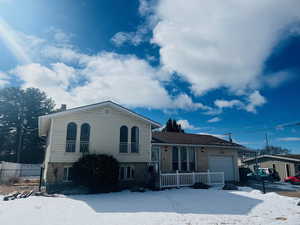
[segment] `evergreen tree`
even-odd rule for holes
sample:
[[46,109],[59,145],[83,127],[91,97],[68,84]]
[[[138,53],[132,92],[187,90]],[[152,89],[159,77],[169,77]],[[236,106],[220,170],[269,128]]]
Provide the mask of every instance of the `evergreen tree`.
[[166,122],[166,123],[165,127],[162,130],[162,132],[171,132],[184,133],[184,130],[182,129],[180,123],[179,125],[175,119],[168,118],[170,119]]
[[29,163],[38,163],[42,162],[44,153],[43,150],[43,144],[44,144],[38,136],[38,117],[52,112],[54,107],[54,103],[52,99],[47,97],[45,93],[36,88],[32,88],[22,89],[14,87],[0,89],[0,160],[2,160]]

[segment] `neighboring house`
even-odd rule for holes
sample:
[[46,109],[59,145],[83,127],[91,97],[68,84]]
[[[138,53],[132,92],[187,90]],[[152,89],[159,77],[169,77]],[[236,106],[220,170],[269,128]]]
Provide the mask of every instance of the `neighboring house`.
[[239,166],[243,166],[244,165],[243,162],[247,159],[255,157],[258,153],[258,151],[253,150],[245,148],[244,149],[240,149],[238,152],[238,164]]
[[153,132],[152,137],[152,156],[156,156],[151,161],[158,161],[161,173],[172,173],[178,170],[181,172],[207,172],[208,170],[212,172],[224,172],[225,177],[225,181],[239,181],[238,156],[238,150],[244,148],[243,146],[209,135],[192,134],[168,132]]
[[225,180],[239,180],[237,164],[237,150],[244,147],[209,135],[200,135],[171,133],[151,132],[155,129],[160,128],[160,124],[151,120],[119,105],[110,101],[106,101],[101,103],[75,108],[39,117],[39,136],[47,136],[47,144],[44,165],[44,172],[43,176],[47,189],[63,187],[70,183],[72,171],[71,170],[72,164],[75,162],[84,154],[94,153],[99,154],[109,154],[116,158],[120,164],[120,183],[125,186],[134,185],[144,185],[149,177],[150,166],[156,168],[157,172],[194,171],[206,171],[208,170],[220,172],[225,171]]
[[300,155],[260,155],[260,156],[244,160],[244,164],[250,168],[253,171],[256,165],[261,168],[271,168],[275,169],[278,173],[282,181],[288,176],[296,176],[294,175],[300,173]]

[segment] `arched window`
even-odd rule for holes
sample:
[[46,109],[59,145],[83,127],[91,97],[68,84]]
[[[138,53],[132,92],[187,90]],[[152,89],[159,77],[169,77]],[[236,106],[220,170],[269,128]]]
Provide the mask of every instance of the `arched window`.
[[72,122],[67,125],[67,129],[66,144],[66,152],[75,152],[76,146],[76,141],[77,129],[77,125],[73,122]]
[[136,153],[140,152],[139,151],[139,128],[135,126],[131,128],[131,152]]
[[127,126],[125,126],[123,125],[120,129],[120,147],[119,149],[120,153],[127,153],[128,151],[128,130]]
[[88,152],[89,150],[90,131],[90,125],[86,123],[85,123],[81,125],[80,142],[80,152]]

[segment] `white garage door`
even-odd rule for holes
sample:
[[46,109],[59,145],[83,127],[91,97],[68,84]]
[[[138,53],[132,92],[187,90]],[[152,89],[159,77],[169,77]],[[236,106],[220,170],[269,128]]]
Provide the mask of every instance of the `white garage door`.
[[235,180],[233,158],[229,156],[210,156],[209,159],[209,168],[211,172],[224,172],[225,179],[226,181],[230,181]]

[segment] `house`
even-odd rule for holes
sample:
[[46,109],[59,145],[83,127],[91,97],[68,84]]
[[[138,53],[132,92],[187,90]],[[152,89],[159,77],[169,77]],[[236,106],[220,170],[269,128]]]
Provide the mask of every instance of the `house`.
[[160,124],[152,120],[110,101],[90,105],[84,106],[63,111],[39,117],[39,135],[47,138],[46,152],[45,157],[43,178],[48,190],[63,188],[71,183],[72,165],[75,162],[84,154],[92,153],[101,154],[109,154],[116,158],[120,164],[120,184],[125,186],[136,185],[145,185],[149,176],[149,170],[154,168],[159,173],[182,171],[224,171],[226,180],[239,180],[237,165],[237,150],[242,148],[242,146],[209,135],[205,135],[153,132],[153,130],[159,128]]
[[278,173],[280,177],[281,181],[283,181],[285,177],[291,176],[295,176],[295,175],[300,173],[300,155],[259,155],[261,156],[251,158],[244,160],[244,162],[243,163],[253,171],[256,165],[261,168],[271,168],[275,169]]
[[244,163],[243,165],[244,160],[255,157],[258,153],[257,151],[245,148],[244,149],[240,149],[238,152],[238,164],[241,168],[244,165]]
[[244,148],[243,146],[209,135],[192,134],[168,132],[152,132],[152,156],[156,156],[151,160],[159,162],[159,168],[161,173],[173,173],[178,170],[181,172],[190,172],[194,171],[199,172],[204,172],[208,171],[215,172],[224,172],[225,177],[225,181],[239,181],[238,158],[238,150]]

